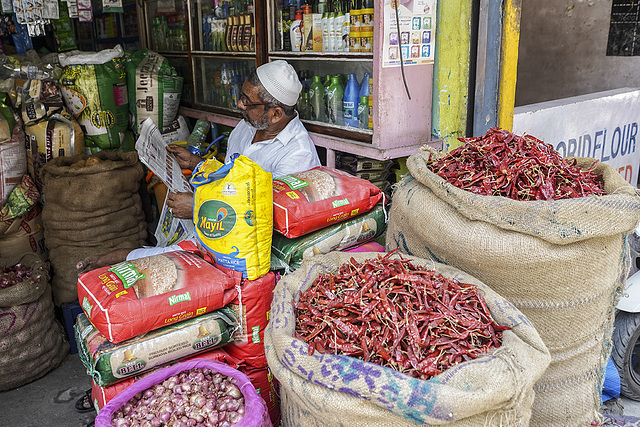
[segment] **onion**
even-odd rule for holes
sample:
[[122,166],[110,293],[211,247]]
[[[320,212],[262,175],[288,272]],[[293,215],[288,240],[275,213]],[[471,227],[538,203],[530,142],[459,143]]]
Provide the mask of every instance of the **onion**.
[[245,413],[245,405],[244,398],[234,379],[208,369],[195,368],[188,371],[184,371],[138,393],[112,415],[112,425],[122,427],[163,427],[228,426],[238,423]]

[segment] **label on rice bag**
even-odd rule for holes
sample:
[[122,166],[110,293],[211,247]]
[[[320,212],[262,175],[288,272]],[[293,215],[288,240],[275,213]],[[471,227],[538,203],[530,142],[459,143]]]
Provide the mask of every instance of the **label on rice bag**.
[[188,361],[195,358],[203,358],[220,362],[230,366],[235,369],[239,369],[241,361],[231,356],[221,348],[212,350],[208,350],[183,359],[173,361],[143,372],[134,374],[133,376],[121,380],[114,384],[101,386],[93,378],[92,385],[91,394],[94,406],[99,410],[103,408],[106,404],[122,391],[137,381],[158,370],[181,362]]
[[366,180],[358,178],[346,172],[321,166],[307,171],[278,178],[273,181],[274,220],[274,229],[281,234],[292,239],[346,220],[369,211],[382,199],[382,192],[377,187]]
[[85,133],[85,143],[87,147],[105,150],[119,148],[125,132],[128,128],[129,110],[128,103],[126,74],[124,64],[120,61],[123,54],[122,47],[115,48],[91,54],[66,55],[60,54],[60,62],[64,66],[60,80],[61,88],[65,103],[68,109],[75,117]]
[[220,168],[219,163],[213,159],[203,162],[194,172],[190,182],[195,187],[194,206],[194,218],[196,237],[219,265],[242,273],[243,277],[254,280],[266,274],[270,267],[271,244],[273,217],[273,196],[271,175],[246,156],[240,156]]
[[92,324],[85,313],[78,315],[74,328],[80,359],[88,372],[101,387],[112,384],[125,378],[129,378],[170,362],[223,346],[233,341],[233,336],[238,326],[238,321],[234,312],[227,307],[129,339],[120,343],[113,343]]
[[184,78],[178,75],[176,69],[170,66],[166,58],[153,51],[143,50],[137,50],[127,55],[125,60],[126,64],[129,105],[129,109],[134,118],[132,129],[137,131],[145,119],[150,118],[161,131],[170,126],[176,117],[179,109]]
[[97,269],[81,275],[78,280],[78,298],[84,312],[97,329],[106,336],[109,341],[117,343],[153,330],[216,310],[228,304],[236,295],[234,279],[199,257],[187,251],[176,251],[123,262],[116,265]]
[[272,241],[272,268],[277,269],[281,268],[294,270],[300,267],[303,258],[307,258],[337,250],[343,250],[372,240],[382,235],[386,228],[384,206],[380,202],[370,211],[345,221],[294,239],[290,239],[278,233],[274,233]]

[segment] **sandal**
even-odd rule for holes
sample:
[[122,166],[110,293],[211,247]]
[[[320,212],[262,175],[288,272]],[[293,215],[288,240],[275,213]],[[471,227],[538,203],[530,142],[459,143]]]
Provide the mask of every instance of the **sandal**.
[[95,410],[92,402],[91,393],[91,388],[85,392],[85,394],[75,402],[75,410],[80,413],[85,413],[90,412]]

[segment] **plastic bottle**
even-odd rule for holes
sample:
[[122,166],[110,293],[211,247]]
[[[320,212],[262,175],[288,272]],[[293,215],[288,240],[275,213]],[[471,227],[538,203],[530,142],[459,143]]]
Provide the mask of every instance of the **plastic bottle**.
[[204,151],[207,147],[206,139],[211,126],[210,122],[205,120],[199,119],[196,123],[193,130],[190,135],[187,141],[188,145],[188,150],[194,154],[200,156],[206,154]]
[[360,89],[354,73],[350,73],[344,92],[343,103],[343,109],[344,125],[352,127],[359,127],[358,116],[358,108],[360,100],[359,93]]
[[340,125],[344,125],[343,100],[344,91],[340,77],[334,75],[331,79],[331,84],[328,89],[328,113],[329,123]]
[[344,51],[344,46],[342,38],[343,30],[345,23],[346,18],[344,12],[340,6],[337,6],[338,10],[335,12],[334,19],[334,30],[333,35],[334,39],[332,42],[333,50],[340,52]]
[[370,73],[366,72],[365,71],[360,87],[359,97],[365,96],[368,97],[369,95],[369,85]]
[[335,22],[336,12],[330,11],[328,15],[327,23],[328,35],[328,52],[332,52],[335,51],[335,45],[336,29]]
[[328,93],[329,87],[331,84],[331,76],[327,74],[327,75],[324,76],[323,86],[323,90],[324,110],[325,119],[327,122],[329,121],[328,116],[329,118],[328,105]]
[[295,16],[295,20],[292,21],[290,29],[291,51],[301,51],[302,45],[302,27],[301,29],[302,21],[302,10],[297,10]]
[[311,114],[310,113],[310,103],[309,94],[307,91],[303,90],[300,97],[298,101],[298,111],[301,119],[305,119],[306,120],[310,119]]
[[321,79],[319,75],[314,75],[311,85],[309,89],[310,113],[310,119],[317,121],[326,121],[324,98],[324,87],[322,83]]
[[364,129],[368,129],[369,117],[369,113],[368,96],[360,96],[360,102],[358,106],[358,118],[359,128]]
[[321,21],[322,29],[323,52],[327,52],[330,51],[329,32],[329,19],[330,13],[327,6],[322,15]]

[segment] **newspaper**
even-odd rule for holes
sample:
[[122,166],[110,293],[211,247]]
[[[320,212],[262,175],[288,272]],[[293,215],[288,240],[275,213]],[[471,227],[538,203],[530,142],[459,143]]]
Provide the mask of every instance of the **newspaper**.
[[[177,160],[173,154],[166,150],[167,143],[151,118],[147,118],[142,124],[140,130],[140,135],[135,144],[140,160],[168,187],[167,198],[170,192],[186,192],[194,194],[187,178],[183,174]],[[162,247],[169,246],[195,237],[194,225],[192,220],[175,218],[169,210],[165,199],[155,234],[157,241],[157,246]]]

